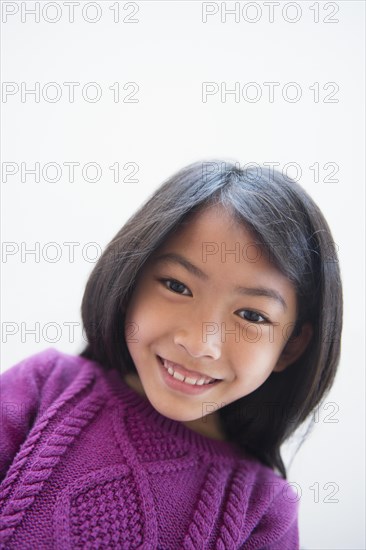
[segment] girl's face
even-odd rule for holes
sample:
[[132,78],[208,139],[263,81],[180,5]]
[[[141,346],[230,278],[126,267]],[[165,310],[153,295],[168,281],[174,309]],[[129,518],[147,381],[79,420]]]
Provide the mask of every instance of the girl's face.
[[[181,421],[204,434],[208,414],[212,421],[218,409],[252,392],[262,385],[272,372],[284,369],[300,355],[307,342],[302,334],[284,349],[296,321],[297,311],[295,289],[287,278],[277,270],[265,251],[255,242],[255,238],[243,225],[239,225],[220,207],[209,207],[196,214],[186,226],[182,226],[149,260],[138,279],[126,313],[125,339],[138,374],[126,375],[126,382],[148,398],[155,409],[167,417]],[[189,384],[203,379],[205,384]],[[217,380],[212,384],[206,383],[213,379]]]

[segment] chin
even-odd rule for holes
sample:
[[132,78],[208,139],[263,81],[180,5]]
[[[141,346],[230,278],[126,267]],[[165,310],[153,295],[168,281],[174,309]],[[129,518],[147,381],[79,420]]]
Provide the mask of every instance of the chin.
[[200,417],[200,414],[192,414],[192,407],[187,406],[182,409],[179,409],[176,404],[169,406],[164,405],[161,399],[156,401],[149,398],[149,400],[152,406],[162,415],[172,420],[182,422],[195,420]]

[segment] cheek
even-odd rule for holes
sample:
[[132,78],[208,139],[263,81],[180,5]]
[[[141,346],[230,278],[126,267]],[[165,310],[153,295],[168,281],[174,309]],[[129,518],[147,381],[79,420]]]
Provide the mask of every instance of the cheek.
[[240,359],[235,362],[235,372],[236,380],[233,381],[239,398],[252,392],[259,388],[267,379],[270,375],[277,362],[277,354],[272,353],[270,348],[261,348],[255,344],[243,351]]
[[126,324],[132,324],[130,323],[140,324],[143,320],[147,318],[153,309],[153,306],[150,299],[149,294],[144,291],[143,286],[138,286],[135,290],[131,298],[127,308],[125,318]]
[[127,310],[125,324],[125,335],[127,346],[136,351],[140,345],[146,345],[158,338],[164,327],[164,317],[163,313],[154,300],[148,297],[141,296],[132,301],[130,306]]
[[237,376],[244,379],[253,381],[267,377],[272,371],[276,364],[281,353],[282,348],[278,343],[271,341],[268,333],[263,333],[258,340],[249,340],[249,338],[244,341],[231,347],[231,352],[235,366]]

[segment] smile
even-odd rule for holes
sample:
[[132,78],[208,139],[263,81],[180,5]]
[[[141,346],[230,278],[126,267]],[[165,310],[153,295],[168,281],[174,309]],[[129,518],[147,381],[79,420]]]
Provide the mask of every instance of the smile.
[[158,356],[159,359],[164,368],[165,368],[172,377],[184,383],[192,386],[196,385],[197,386],[209,385],[214,383],[218,381],[217,379],[188,371],[180,365],[171,362],[166,359],[162,358]]

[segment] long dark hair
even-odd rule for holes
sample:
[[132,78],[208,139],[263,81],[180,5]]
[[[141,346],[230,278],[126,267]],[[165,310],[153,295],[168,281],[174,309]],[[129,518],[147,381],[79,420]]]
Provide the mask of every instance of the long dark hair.
[[339,361],[342,324],[342,287],[336,250],[329,227],[319,208],[299,184],[275,170],[263,167],[241,169],[238,164],[215,159],[190,164],[165,181],[125,224],[109,244],[94,268],[87,283],[82,303],[82,318],[88,343],[80,355],[98,362],[106,369],[115,368],[123,375],[128,372],[137,372],[124,339],[124,323],[126,308],[137,279],[146,261],[172,233],[188,221],[191,215],[210,204],[222,205],[230,211],[236,220],[251,229],[280,271],[287,276],[296,288],[298,303],[298,319],[292,335],[296,334],[304,322],[311,322],[313,329],[313,336],[304,353],[291,367],[279,372],[273,372],[261,386],[248,395],[218,410],[220,421],[227,440],[286,477],[286,471],[280,452],[281,445],[309,416],[332,386]]

